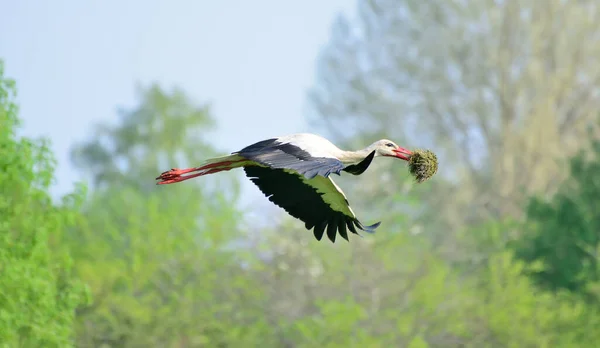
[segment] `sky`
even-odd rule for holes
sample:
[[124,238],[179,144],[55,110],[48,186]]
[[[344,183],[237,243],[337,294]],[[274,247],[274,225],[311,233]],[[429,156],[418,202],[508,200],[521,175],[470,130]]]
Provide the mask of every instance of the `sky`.
[[[319,0],[289,1],[267,0],[177,1],[133,0],[127,1],[105,0],[71,1],[0,0],[0,58],[4,59],[7,76],[16,79],[24,135],[48,137],[58,161],[57,182],[52,192],[55,197],[71,191],[75,182],[83,179],[69,163],[70,146],[90,135],[94,123],[116,121],[118,107],[134,107],[136,103],[135,85],[156,82],[166,88],[179,86],[197,103],[210,102],[219,129],[210,136],[215,145],[228,153],[265,138],[311,130],[305,120],[306,94],[314,79],[316,57],[329,38],[331,25],[337,14],[354,14],[355,0]],[[248,186],[244,184],[242,194],[258,196],[259,191]]]

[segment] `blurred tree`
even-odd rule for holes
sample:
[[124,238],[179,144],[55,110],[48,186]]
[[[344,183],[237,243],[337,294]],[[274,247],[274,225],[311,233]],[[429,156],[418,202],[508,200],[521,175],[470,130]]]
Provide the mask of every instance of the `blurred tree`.
[[264,312],[270,316],[277,332],[295,347],[332,347],[343,346],[360,347],[417,346],[420,339],[435,337],[440,340],[461,333],[461,299],[449,300],[443,294],[450,293],[460,293],[450,268],[433,255],[422,253],[426,239],[404,233],[385,235],[367,236],[363,239],[355,238],[349,243],[324,243],[309,239],[298,239],[302,230],[284,225],[278,228],[288,232],[274,235],[268,242],[270,254],[262,271],[255,275],[272,290],[268,292],[270,300]]
[[[297,319],[307,326],[336,317],[336,313],[346,313],[345,330],[368,330],[360,338],[375,334],[374,346],[487,347],[581,347],[598,345],[599,312],[565,290],[553,292],[536,287],[525,273],[531,265],[515,258],[506,245],[524,231],[519,221],[527,214],[522,205],[532,193],[552,195],[568,173],[560,161],[587,145],[586,126],[595,122],[600,101],[600,64],[596,58],[600,50],[600,7],[594,0],[515,1],[468,1],[359,0],[356,20],[341,17],[335,22],[329,43],[319,59],[316,84],[309,94],[313,124],[328,130],[332,139],[344,147],[359,147],[381,137],[397,139],[408,146],[432,148],[440,157],[440,171],[433,181],[420,185],[409,185],[406,172],[396,176],[398,163],[379,160],[361,179],[365,185],[346,185],[348,196],[359,195],[364,200],[355,204],[359,210],[369,209],[392,216],[403,214],[409,222],[377,230],[389,236],[390,249],[370,246],[351,263],[340,258],[343,253],[319,257],[346,270],[352,277],[339,270],[325,275],[330,287],[318,283],[305,293],[335,299],[337,307],[345,303],[349,308],[333,312],[305,305],[312,318]],[[366,297],[352,295],[352,302],[344,299],[350,288],[377,294],[379,312],[370,312]],[[425,231],[433,247],[417,242],[419,235],[407,240],[407,232]],[[315,283],[296,275],[296,288]],[[379,258],[391,260],[390,269],[380,266]],[[444,252],[442,261],[430,250],[435,248]],[[321,332],[309,338],[328,336]]]
[[471,275],[475,291],[471,302],[463,308],[469,312],[469,335],[464,346],[473,347],[578,347],[595,346],[600,338],[600,333],[595,329],[600,323],[600,314],[595,308],[591,308],[578,298],[562,292],[556,294],[538,289],[525,274],[526,264],[515,259],[510,251],[502,250],[490,254],[482,272],[475,272]]
[[[72,152],[73,163],[82,171],[92,178],[94,188],[100,189],[109,185],[119,185],[140,186],[153,191],[155,190],[153,179],[157,174],[176,163],[182,166],[186,163],[200,162],[215,151],[204,141],[203,136],[215,126],[214,120],[209,116],[210,110],[207,105],[199,106],[194,105],[181,89],[175,89],[170,93],[164,91],[157,85],[152,85],[147,88],[138,87],[139,106],[132,110],[119,109],[120,121],[117,125],[100,124],[96,127],[94,135],[90,140],[75,147]],[[149,175],[149,178],[137,177],[132,173]]]
[[55,243],[66,228],[74,223],[78,216],[78,208],[85,193],[79,191],[65,197],[61,205],[54,204],[48,191],[54,176],[54,160],[46,142],[16,137],[19,122],[15,100],[16,90],[14,81],[4,76],[4,62],[0,61],[0,345],[4,347],[72,347],[74,335],[73,325],[76,307],[86,301],[84,285],[72,275],[72,262],[65,250]]
[[254,268],[250,271],[269,288],[269,301],[263,309],[278,338],[278,346],[295,347],[335,347],[339,346],[376,347],[574,347],[593,346],[600,338],[600,332],[594,329],[600,324],[600,314],[578,298],[563,292],[554,293],[538,289],[523,272],[528,265],[515,259],[510,251],[505,250],[501,232],[505,228],[504,223],[489,223],[473,228],[464,235],[476,236],[492,231],[486,238],[490,249],[485,258],[468,271],[455,269],[434,254],[425,252],[427,240],[421,236],[400,233],[357,240],[351,244],[326,244],[313,241],[298,240],[297,231],[284,225],[279,228],[289,233],[279,234],[268,242],[270,257],[266,259],[264,267]]
[[[351,145],[371,141],[382,136],[396,138],[413,146],[433,148],[440,156],[440,171],[436,179],[417,191],[428,205],[429,214],[420,214],[431,225],[437,220],[436,239],[448,249],[455,247],[448,239],[465,224],[472,224],[492,218],[509,216],[522,217],[522,202],[531,193],[552,192],[565,174],[556,160],[573,153],[581,146],[585,127],[595,116],[600,104],[600,63],[596,58],[600,53],[600,7],[596,1],[584,0],[470,1],[359,0],[356,21],[340,17],[334,25],[331,40],[319,59],[316,84],[310,93],[314,122],[328,130],[335,140]],[[364,173],[379,184],[369,192],[375,202],[384,189],[387,194],[402,185],[396,177],[372,173]],[[389,161],[381,166],[393,166]],[[429,194],[434,187],[436,195]]]
[[83,210],[87,220],[67,237],[76,260],[78,274],[89,283],[93,291],[94,303],[78,310],[78,344],[85,347],[106,344],[113,347],[184,346],[196,347],[200,346],[221,347],[245,344],[255,345],[268,335],[270,329],[262,320],[260,305],[263,300],[261,286],[256,280],[246,276],[245,270],[254,260],[235,243],[245,238],[238,225],[243,216],[236,208],[236,188],[234,182],[223,180],[222,188],[204,189],[220,180],[208,177],[198,181],[166,186],[155,186],[154,178],[166,168],[193,163],[215,152],[203,140],[203,135],[213,122],[206,107],[197,107],[180,90],[168,93],[155,85],[141,91],[141,103],[133,109],[121,112],[121,122],[114,126],[98,126],[95,137],[73,149],[74,161],[94,179],[94,194]]
[[515,246],[519,257],[533,264],[532,275],[536,282],[546,288],[554,290],[564,289],[581,294],[597,303],[600,299],[600,269],[598,265],[600,261],[600,212],[597,207],[600,197],[600,139],[592,142],[592,150],[580,152],[570,160],[570,175],[552,198],[547,200],[537,197],[531,199],[527,208],[527,220],[531,227],[522,239],[515,241]]

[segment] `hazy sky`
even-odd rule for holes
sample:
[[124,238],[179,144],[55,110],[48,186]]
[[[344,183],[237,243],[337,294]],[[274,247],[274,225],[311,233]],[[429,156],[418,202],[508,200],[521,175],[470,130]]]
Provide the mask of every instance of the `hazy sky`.
[[197,102],[211,101],[219,127],[213,138],[220,149],[233,151],[262,138],[309,130],[305,121],[306,90],[313,83],[315,58],[329,37],[331,24],[338,13],[354,13],[355,0],[315,0],[293,1],[270,0],[174,1],[139,0],[125,1],[108,0],[66,1],[0,0],[0,55],[5,61],[7,75],[17,80],[18,98],[26,136],[49,136],[59,163],[57,185],[53,192],[58,195],[70,191],[73,182],[80,179],[69,164],[69,148],[73,143],[86,137],[95,122],[116,120],[116,107],[135,105],[135,83],[160,82],[163,87],[180,86]]

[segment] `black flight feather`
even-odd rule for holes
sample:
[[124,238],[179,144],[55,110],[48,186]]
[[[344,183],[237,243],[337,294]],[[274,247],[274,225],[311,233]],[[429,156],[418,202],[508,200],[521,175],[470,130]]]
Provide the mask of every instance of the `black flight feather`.
[[316,239],[321,240],[325,232],[331,241],[335,242],[336,232],[340,234],[344,239],[348,240],[347,230],[358,236],[357,228],[366,232],[373,233],[380,223],[365,227],[357,218],[332,209],[322,198],[322,194],[313,187],[303,182],[302,178],[296,174],[287,172],[282,169],[276,169],[259,166],[245,166],[244,170],[247,176],[271,202],[282,208],[289,214],[305,223],[305,227],[309,230],[314,228],[313,232]]
[[370,165],[374,157],[376,151],[372,151],[367,157],[357,164],[351,165],[348,166],[343,169],[344,171],[354,175],[359,175],[366,171]]

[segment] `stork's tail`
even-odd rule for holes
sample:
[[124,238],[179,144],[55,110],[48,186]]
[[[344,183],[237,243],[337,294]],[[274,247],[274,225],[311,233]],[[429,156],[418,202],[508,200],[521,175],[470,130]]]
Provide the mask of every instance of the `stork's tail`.
[[201,166],[187,169],[180,169],[174,168],[168,171],[163,172],[156,180],[162,180],[156,183],[160,185],[176,183],[197,177],[218,172],[231,170],[231,169],[243,166],[248,163],[248,160],[238,155],[229,155],[225,156],[219,157],[206,160]]

